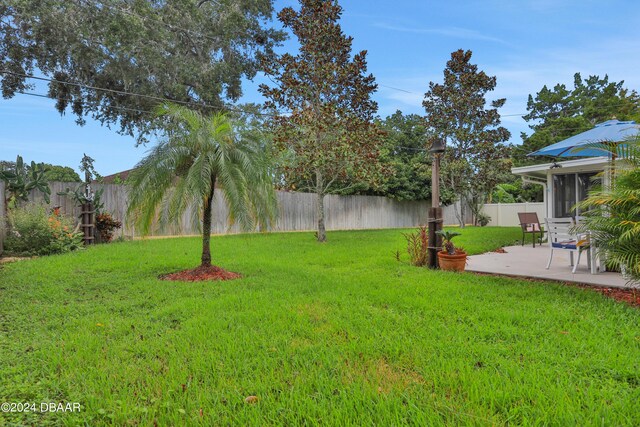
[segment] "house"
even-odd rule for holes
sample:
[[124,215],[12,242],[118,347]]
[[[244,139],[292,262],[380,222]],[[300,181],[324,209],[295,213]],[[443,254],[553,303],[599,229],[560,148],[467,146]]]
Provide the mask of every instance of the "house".
[[[593,143],[606,142],[622,143],[631,138],[637,138],[640,134],[640,125],[632,121],[621,121],[613,119],[596,125],[594,128],[571,137],[529,154],[531,156],[544,156],[557,158],[581,156],[579,159],[512,168],[512,173],[521,176],[524,182],[543,186],[544,190],[545,216],[549,218],[562,218],[580,215],[580,208],[573,209],[577,203],[587,198],[594,176],[605,171],[612,160],[608,153],[594,146]],[[603,174],[603,185],[609,185],[610,176]]]
[[[553,218],[571,217],[580,214],[579,207],[575,212],[573,208],[576,204],[586,198],[593,183],[592,178],[606,169],[610,159],[604,156],[589,157],[559,162],[541,164],[512,168],[512,173],[521,176],[524,183],[541,185],[543,189],[546,217]],[[608,177],[605,173],[604,178],[606,186]]]
[[113,174],[105,176],[104,175],[100,181],[100,183],[107,184],[118,184],[122,183],[127,180],[127,179],[129,175],[133,169],[130,169],[123,171]]

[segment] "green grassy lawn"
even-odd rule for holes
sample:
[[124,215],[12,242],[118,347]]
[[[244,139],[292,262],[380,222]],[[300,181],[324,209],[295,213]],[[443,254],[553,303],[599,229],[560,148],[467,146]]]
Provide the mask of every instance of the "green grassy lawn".
[[[227,236],[213,238],[214,263],[245,275],[240,281],[196,283],[159,281],[157,275],[197,266],[200,244],[197,238],[150,240],[103,245],[76,253],[8,264],[0,270],[0,402],[81,402],[83,412],[70,414],[0,414],[0,424],[105,425],[340,425],[640,425],[640,311],[587,290],[553,284],[494,277],[431,271],[395,261],[394,252],[405,247],[399,230],[330,232],[328,244],[316,244],[311,233]],[[467,229],[456,241],[474,254],[517,241],[519,229]],[[256,405],[243,402],[250,395],[259,396]]]

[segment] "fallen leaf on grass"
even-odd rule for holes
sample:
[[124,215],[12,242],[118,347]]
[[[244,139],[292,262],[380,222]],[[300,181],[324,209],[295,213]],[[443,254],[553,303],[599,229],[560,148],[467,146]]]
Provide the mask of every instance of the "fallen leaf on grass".
[[244,399],[245,403],[252,404],[254,404],[258,402],[259,398],[257,396],[251,395],[253,396],[249,396]]

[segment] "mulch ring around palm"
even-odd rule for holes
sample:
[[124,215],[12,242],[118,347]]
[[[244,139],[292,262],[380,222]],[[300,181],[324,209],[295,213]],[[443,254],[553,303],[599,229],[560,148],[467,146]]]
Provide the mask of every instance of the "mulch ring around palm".
[[234,280],[242,277],[239,273],[231,272],[216,266],[200,266],[196,268],[185,270],[173,273],[165,274],[159,276],[159,279],[163,280],[180,281],[188,281],[192,282],[197,281],[215,281]]

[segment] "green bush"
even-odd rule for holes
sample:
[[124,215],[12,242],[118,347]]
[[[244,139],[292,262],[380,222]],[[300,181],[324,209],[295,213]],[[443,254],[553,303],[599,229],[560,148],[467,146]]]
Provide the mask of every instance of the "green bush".
[[5,243],[5,251],[10,254],[24,256],[45,255],[63,253],[82,248],[82,233],[76,231],[72,220],[62,215],[55,209],[50,215],[45,206],[36,204],[28,204],[20,207],[11,209],[8,213],[8,231]]
[[479,213],[477,216],[477,223],[482,227],[487,226],[491,220],[491,217],[488,215],[484,213]]
[[114,219],[112,215],[108,213],[101,213],[96,216],[96,227],[99,234],[100,242],[107,243],[111,242],[114,234],[116,230],[122,227],[122,223]]
[[622,143],[598,143],[591,145],[597,148],[609,151],[620,159],[615,168],[610,167],[606,172],[613,176],[613,183],[607,186],[595,185],[588,198],[579,204],[585,216],[586,221],[578,227],[578,231],[589,231],[597,251],[606,255],[607,266],[626,273],[631,283],[636,287],[640,286],[640,138],[632,141],[626,141]]

